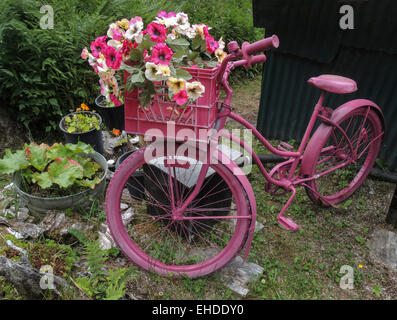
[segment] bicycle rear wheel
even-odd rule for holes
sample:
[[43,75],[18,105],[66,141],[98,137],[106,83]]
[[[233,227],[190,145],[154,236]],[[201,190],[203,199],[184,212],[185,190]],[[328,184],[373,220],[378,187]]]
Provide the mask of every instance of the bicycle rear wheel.
[[[145,161],[145,149],[140,149],[125,160],[116,172],[108,188],[106,199],[106,211],[109,228],[114,239],[121,250],[133,263],[148,271],[152,270],[163,275],[172,274],[178,276],[198,277],[212,273],[223,267],[240,252],[246,242],[251,221],[251,213],[244,189],[228,167],[220,163],[210,165],[209,171],[200,191],[184,214],[191,220],[178,221],[172,218],[173,206],[179,207],[192,192],[202,164],[198,159],[205,159],[201,151],[197,150],[194,155],[183,158],[189,166],[169,167],[165,166],[165,157],[155,157],[149,161]],[[127,203],[133,212],[132,219],[124,226],[120,208],[121,203]],[[177,156],[167,154],[168,160]]]
[[[353,194],[367,177],[375,162],[381,146],[383,128],[379,117],[376,112],[369,107],[363,107],[354,110],[343,117],[337,123],[346,134],[346,136],[337,127],[330,127],[325,134],[315,135],[313,137],[316,141],[314,149],[306,151],[317,155],[312,163],[310,171],[310,175],[318,178],[308,182],[307,193],[311,200],[324,206],[335,205],[345,200]],[[339,165],[341,168],[337,169]]]

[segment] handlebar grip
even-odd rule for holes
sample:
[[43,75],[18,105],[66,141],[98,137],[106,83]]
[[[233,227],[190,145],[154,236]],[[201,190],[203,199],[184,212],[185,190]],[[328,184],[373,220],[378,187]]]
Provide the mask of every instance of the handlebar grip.
[[254,55],[260,52],[264,52],[273,48],[278,48],[279,46],[279,38],[275,35],[273,35],[273,36],[259,41],[252,44],[243,44],[243,48],[242,48],[245,55]]

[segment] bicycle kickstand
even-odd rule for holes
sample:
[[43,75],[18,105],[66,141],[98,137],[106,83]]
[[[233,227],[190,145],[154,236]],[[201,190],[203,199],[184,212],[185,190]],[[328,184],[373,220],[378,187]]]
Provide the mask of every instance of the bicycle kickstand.
[[287,230],[290,231],[296,231],[299,229],[299,225],[289,218],[283,216],[287,209],[290,205],[295,197],[296,193],[296,189],[293,187],[291,187],[292,194],[287,202],[277,217],[278,223]]

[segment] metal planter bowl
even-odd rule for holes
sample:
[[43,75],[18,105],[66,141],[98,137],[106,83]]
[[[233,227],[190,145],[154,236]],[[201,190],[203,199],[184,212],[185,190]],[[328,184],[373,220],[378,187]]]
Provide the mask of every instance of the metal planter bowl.
[[88,197],[91,196],[94,198],[104,193],[106,186],[106,177],[108,169],[108,165],[106,159],[101,154],[95,153],[86,155],[99,164],[104,171],[104,173],[99,184],[96,185],[94,189],[88,189],[79,193],[70,195],[69,196],[49,198],[43,198],[31,195],[23,191],[21,187],[21,175],[20,171],[16,172],[13,177],[13,184],[18,194],[23,200],[27,202],[27,206],[31,212],[33,214],[41,216],[49,210],[61,210],[73,207],[77,205],[82,206],[89,204]]

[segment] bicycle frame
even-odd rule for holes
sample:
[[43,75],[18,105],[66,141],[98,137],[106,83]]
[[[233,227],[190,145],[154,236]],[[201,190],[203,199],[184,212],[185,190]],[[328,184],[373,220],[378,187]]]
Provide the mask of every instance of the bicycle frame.
[[[336,123],[331,118],[327,110],[323,105],[326,91],[322,92],[318,101],[315,106],[302,140],[297,151],[287,151],[279,150],[272,145],[266,138],[262,136],[256,128],[247,121],[238,115],[232,112],[230,104],[233,91],[229,86],[228,82],[228,78],[232,70],[238,66],[247,66],[247,60],[232,61],[241,54],[236,50],[234,53],[228,55],[222,63],[220,73],[218,77],[218,82],[226,93],[226,97],[223,101],[217,117],[215,127],[217,134],[210,137],[208,147],[212,144],[218,145],[220,137],[225,137],[237,144],[247,151],[258,166],[262,174],[269,183],[283,189],[287,192],[293,192],[285,205],[277,216],[278,222],[288,230],[295,231],[300,227],[295,222],[290,219],[283,216],[289,206],[292,202],[296,194],[296,186],[303,186],[313,191],[326,203],[331,206],[336,207],[323,197],[305,183],[317,179],[334,171],[344,168],[356,159],[352,159],[347,161],[323,172],[312,176],[302,175],[301,170],[294,174],[299,167],[305,153],[312,151],[306,149],[317,119],[337,128],[345,137],[350,150],[354,155],[354,151],[351,141],[344,130]],[[287,160],[274,167],[272,171],[282,167],[288,165],[290,169],[287,177],[276,179],[265,169],[258,156],[250,146],[240,139],[223,130],[227,119],[228,118],[236,121],[251,131],[254,135],[269,151],[286,159]],[[174,219],[179,220],[188,220],[193,218],[184,216],[184,212],[199,193],[208,170],[209,165],[203,165],[194,190],[179,208],[174,208]],[[265,54],[251,58],[251,63],[265,62],[266,58]],[[220,218],[231,219],[236,217],[226,217],[219,217]],[[369,104],[368,111],[372,107]],[[204,217],[210,220],[211,217]]]

